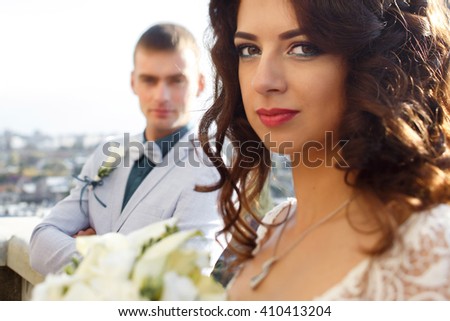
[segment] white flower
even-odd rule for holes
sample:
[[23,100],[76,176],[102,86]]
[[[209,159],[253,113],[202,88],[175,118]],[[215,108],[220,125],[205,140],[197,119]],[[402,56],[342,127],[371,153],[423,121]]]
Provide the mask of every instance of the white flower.
[[96,235],[92,236],[82,236],[77,238],[77,249],[84,258],[77,269],[77,273],[78,275],[95,277],[93,276],[103,275],[105,269],[108,269],[108,275],[118,278],[127,279],[139,249],[131,247],[128,240],[124,235],[116,233],[109,233],[101,236]]
[[81,255],[86,256],[91,249],[98,247],[105,248],[105,251],[113,251],[128,248],[128,243],[127,238],[125,235],[117,233],[108,233],[103,235],[81,236],[76,238],[76,244],[77,250]]
[[78,279],[65,274],[57,275],[53,275],[51,274],[46,277],[45,282],[36,285],[33,290],[33,300],[62,300],[65,294],[69,288],[73,285],[77,283]]
[[177,249],[191,237],[198,233],[195,231],[183,231],[164,238],[146,251],[143,256],[136,264],[133,273],[133,281],[138,285],[142,285],[146,278],[160,278],[162,272],[167,270],[165,266],[169,254]]
[[195,300],[198,296],[198,290],[192,281],[192,280],[185,276],[179,276],[176,272],[170,271],[163,275],[163,288],[161,300],[164,301],[191,301]]
[[63,300],[68,301],[82,301],[80,300],[87,301],[93,301],[100,300],[100,299],[93,290],[88,285],[83,282],[77,282],[72,285],[65,294],[63,298]]
[[142,247],[150,239],[155,239],[159,237],[165,233],[168,228],[174,228],[177,222],[177,218],[171,218],[166,220],[165,220],[154,223],[142,228],[132,232],[126,236],[130,243],[132,247]]
[[78,282],[71,286],[64,297],[64,300],[97,300],[95,301],[104,300],[102,301],[111,300],[131,300],[135,301],[140,300],[139,289],[134,286],[129,280],[121,280],[111,277],[107,273],[106,275],[88,279]]
[[153,224],[136,231],[126,236],[115,233],[109,233],[104,235],[84,236],[78,237],[76,241],[78,251],[84,257],[71,274],[48,275],[44,282],[35,287],[32,299],[37,300],[197,300],[221,300],[225,298],[223,288],[201,272],[209,262],[207,253],[185,247],[186,241],[200,234],[196,231],[177,231],[175,218]]

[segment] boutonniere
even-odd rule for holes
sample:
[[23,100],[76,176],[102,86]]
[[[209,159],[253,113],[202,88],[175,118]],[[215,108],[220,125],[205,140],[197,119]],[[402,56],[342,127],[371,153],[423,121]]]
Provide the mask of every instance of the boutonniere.
[[107,158],[101,165],[98,169],[97,174],[93,180],[99,182],[102,181],[104,177],[105,178],[110,175],[113,170],[116,169],[124,155],[124,149],[119,147],[110,147],[108,150],[110,154],[109,154]]
[[81,211],[86,215],[87,215],[82,206],[82,199],[83,195],[87,188],[92,191],[95,198],[106,209],[107,205],[99,199],[94,190],[97,186],[101,186],[104,182],[103,179],[110,175],[117,167],[120,163],[124,155],[124,149],[120,147],[110,146],[107,150],[109,153],[107,158],[102,163],[98,169],[96,176],[93,178],[88,177],[90,176],[85,176],[82,178],[78,176],[73,177],[84,184],[81,190],[79,203]]

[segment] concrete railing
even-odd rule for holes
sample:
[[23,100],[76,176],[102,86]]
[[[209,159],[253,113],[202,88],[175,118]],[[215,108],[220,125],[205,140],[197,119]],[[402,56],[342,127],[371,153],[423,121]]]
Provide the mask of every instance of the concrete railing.
[[29,262],[29,241],[32,230],[40,220],[40,218],[32,217],[21,218],[15,217],[2,217],[0,220],[0,300],[29,300],[31,296],[32,287],[43,280],[43,276],[38,273],[31,268]]

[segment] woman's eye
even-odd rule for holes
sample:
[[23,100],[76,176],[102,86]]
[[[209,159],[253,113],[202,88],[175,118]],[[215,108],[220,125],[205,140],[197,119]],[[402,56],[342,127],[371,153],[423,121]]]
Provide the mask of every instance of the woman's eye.
[[288,53],[292,55],[304,57],[309,57],[318,55],[321,52],[320,49],[315,46],[311,44],[307,44],[303,43],[301,44],[296,44],[292,46]]
[[261,52],[258,47],[257,47],[253,45],[241,45],[237,47],[237,48],[239,56],[243,58],[253,57],[260,54]]

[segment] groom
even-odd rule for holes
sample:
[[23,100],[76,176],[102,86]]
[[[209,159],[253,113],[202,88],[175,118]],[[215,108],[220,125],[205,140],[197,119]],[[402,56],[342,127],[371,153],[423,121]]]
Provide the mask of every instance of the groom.
[[31,237],[30,256],[32,268],[43,274],[58,272],[76,256],[75,238],[81,235],[104,234],[109,232],[128,233],[152,223],[172,217],[178,218],[179,229],[201,229],[209,241],[209,250],[215,242],[215,234],[221,227],[216,205],[217,193],[201,193],[194,190],[196,185],[207,185],[218,181],[217,170],[204,164],[201,148],[195,143],[194,130],[189,123],[191,109],[204,87],[204,76],[200,73],[199,60],[200,51],[191,33],[181,26],[172,24],[160,24],[152,27],[142,35],[136,46],[134,56],[134,69],[131,74],[131,87],[138,98],[141,110],[146,119],[146,127],[143,133],[131,137],[127,134],[102,145],[91,155],[77,179],[76,185],[69,196],[56,205],[49,215],[35,228]]

